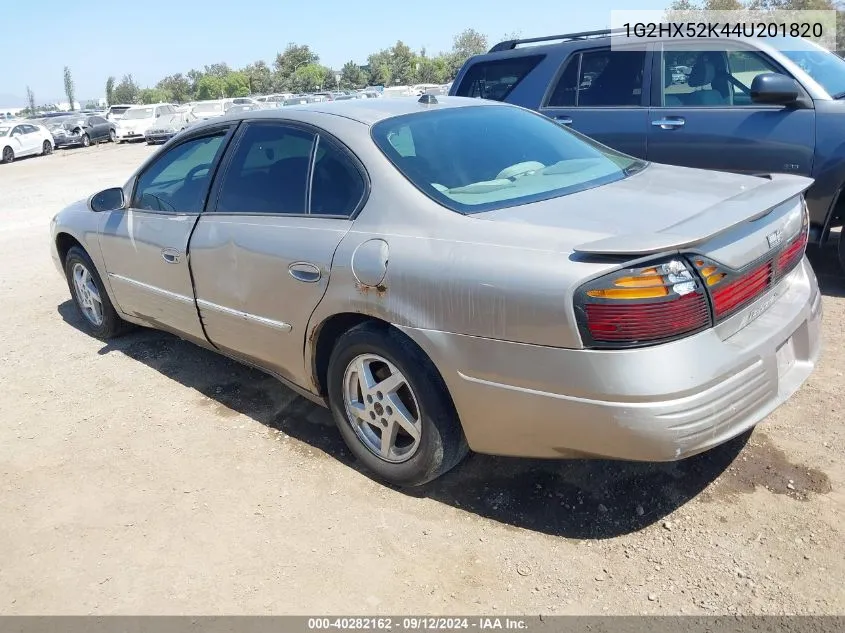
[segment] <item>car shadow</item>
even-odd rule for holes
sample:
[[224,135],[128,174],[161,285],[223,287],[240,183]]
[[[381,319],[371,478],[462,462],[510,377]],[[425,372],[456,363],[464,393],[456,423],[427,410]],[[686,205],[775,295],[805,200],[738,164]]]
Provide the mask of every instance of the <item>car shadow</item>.
[[[838,242],[834,236],[823,248],[814,246],[808,247],[807,256],[816,274],[821,292],[827,296],[836,297],[845,297],[845,273],[842,269],[837,254]],[[843,239],[840,234],[839,239]]]
[[[643,463],[596,460],[533,460],[470,454],[463,463],[439,479],[418,488],[395,490],[416,498],[430,498],[465,511],[512,526],[569,538],[606,539],[636,531],[655,523],[699,494],[733,463],[751,435],[747,433],[702,455],[671,463]],[[237,412],[323,452],[354,469],[362,471],[343,442],[328,410],[293,393],[272,377],[169,334],[147,329],[141,329],[103,344],[99,354],[123,353],[206,397],[198,399],[198,407],[212,407],[212,414],[228,417]],[[58,312],[69,325],[84,331],[82,319],[71,300],[58,305]]]

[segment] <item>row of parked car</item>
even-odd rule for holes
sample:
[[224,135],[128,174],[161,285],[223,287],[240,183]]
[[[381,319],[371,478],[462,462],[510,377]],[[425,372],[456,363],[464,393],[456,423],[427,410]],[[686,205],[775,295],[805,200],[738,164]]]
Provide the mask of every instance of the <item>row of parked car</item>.
[[74,146],[85,147],[103,142],[123,143],[142,140],[150,144],[161,144],[197,121],[246,111],[342,100],[419,96],[423,94],[447,94],[450,85],[420,84],[412,86],[370,86],[363,89],[300,93],[285,92],[249,97],[239,97],[189,102],[181,105],[162,103],[145,105],[115,104],[102,111],[60,112],[43,113],[23,121],[0,121],[0,137],[4,141],[0,150],[0,161],[7,163],[24,156],[51,154],[54,149]]

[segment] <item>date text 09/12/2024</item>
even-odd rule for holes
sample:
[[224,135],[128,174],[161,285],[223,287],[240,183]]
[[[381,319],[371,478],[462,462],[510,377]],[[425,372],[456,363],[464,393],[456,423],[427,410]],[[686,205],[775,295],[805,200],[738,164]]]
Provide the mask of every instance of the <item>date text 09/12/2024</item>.
[[642,38],[697,39],[722,37],[745,38],[783,37],[822,38],[824,34],[824,27],[822,23],[804,22],[783,23],[769,22],[747,22],[725,23],[691,22],[669,23],[645,22],[627,22],[621,25],[626,38]]
[[528,624],[525,619],[506,617],[403,617],[399,618],[383,617],[321,617],[308,619],[307,628],[313,631],[332,630],[435,631],[460,630],[528,630]]

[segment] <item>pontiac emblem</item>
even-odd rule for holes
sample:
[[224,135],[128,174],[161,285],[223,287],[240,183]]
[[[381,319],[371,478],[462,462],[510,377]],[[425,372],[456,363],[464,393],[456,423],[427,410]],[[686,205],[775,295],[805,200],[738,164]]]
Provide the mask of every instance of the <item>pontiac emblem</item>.
[[780,245],[782,240],[782,230],[778,230],[766,236],[769,249],[772,249]]

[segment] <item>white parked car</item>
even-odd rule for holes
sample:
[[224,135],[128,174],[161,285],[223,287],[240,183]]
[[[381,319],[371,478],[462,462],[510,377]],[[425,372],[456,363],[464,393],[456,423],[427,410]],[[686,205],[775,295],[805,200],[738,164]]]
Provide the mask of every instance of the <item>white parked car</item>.
[[211,100],[209,101],[203,101],[195,103],[191,109],[191,114],[201,120],[223,116],[226,111],[223,100]]
[[154,127],[160,117],[177,113],[172,104],[150,104],[152,105],[133,106],[126,110],[122,118],[117,123],[115,139],[117,143],[136,140],[144,140],[148,131]]
[[123,118],[124,113],[130,108],[133,107],[131,104],[115,104],[108,107],[106,113],[105,118],[111,122],[115,122]]
[[14,124],[0,121],[0,163],[12,163],[15,158],[39,154],[44,155],[52,153],[54,146],[53,136],[44,126],[30,123],[20,123]]

